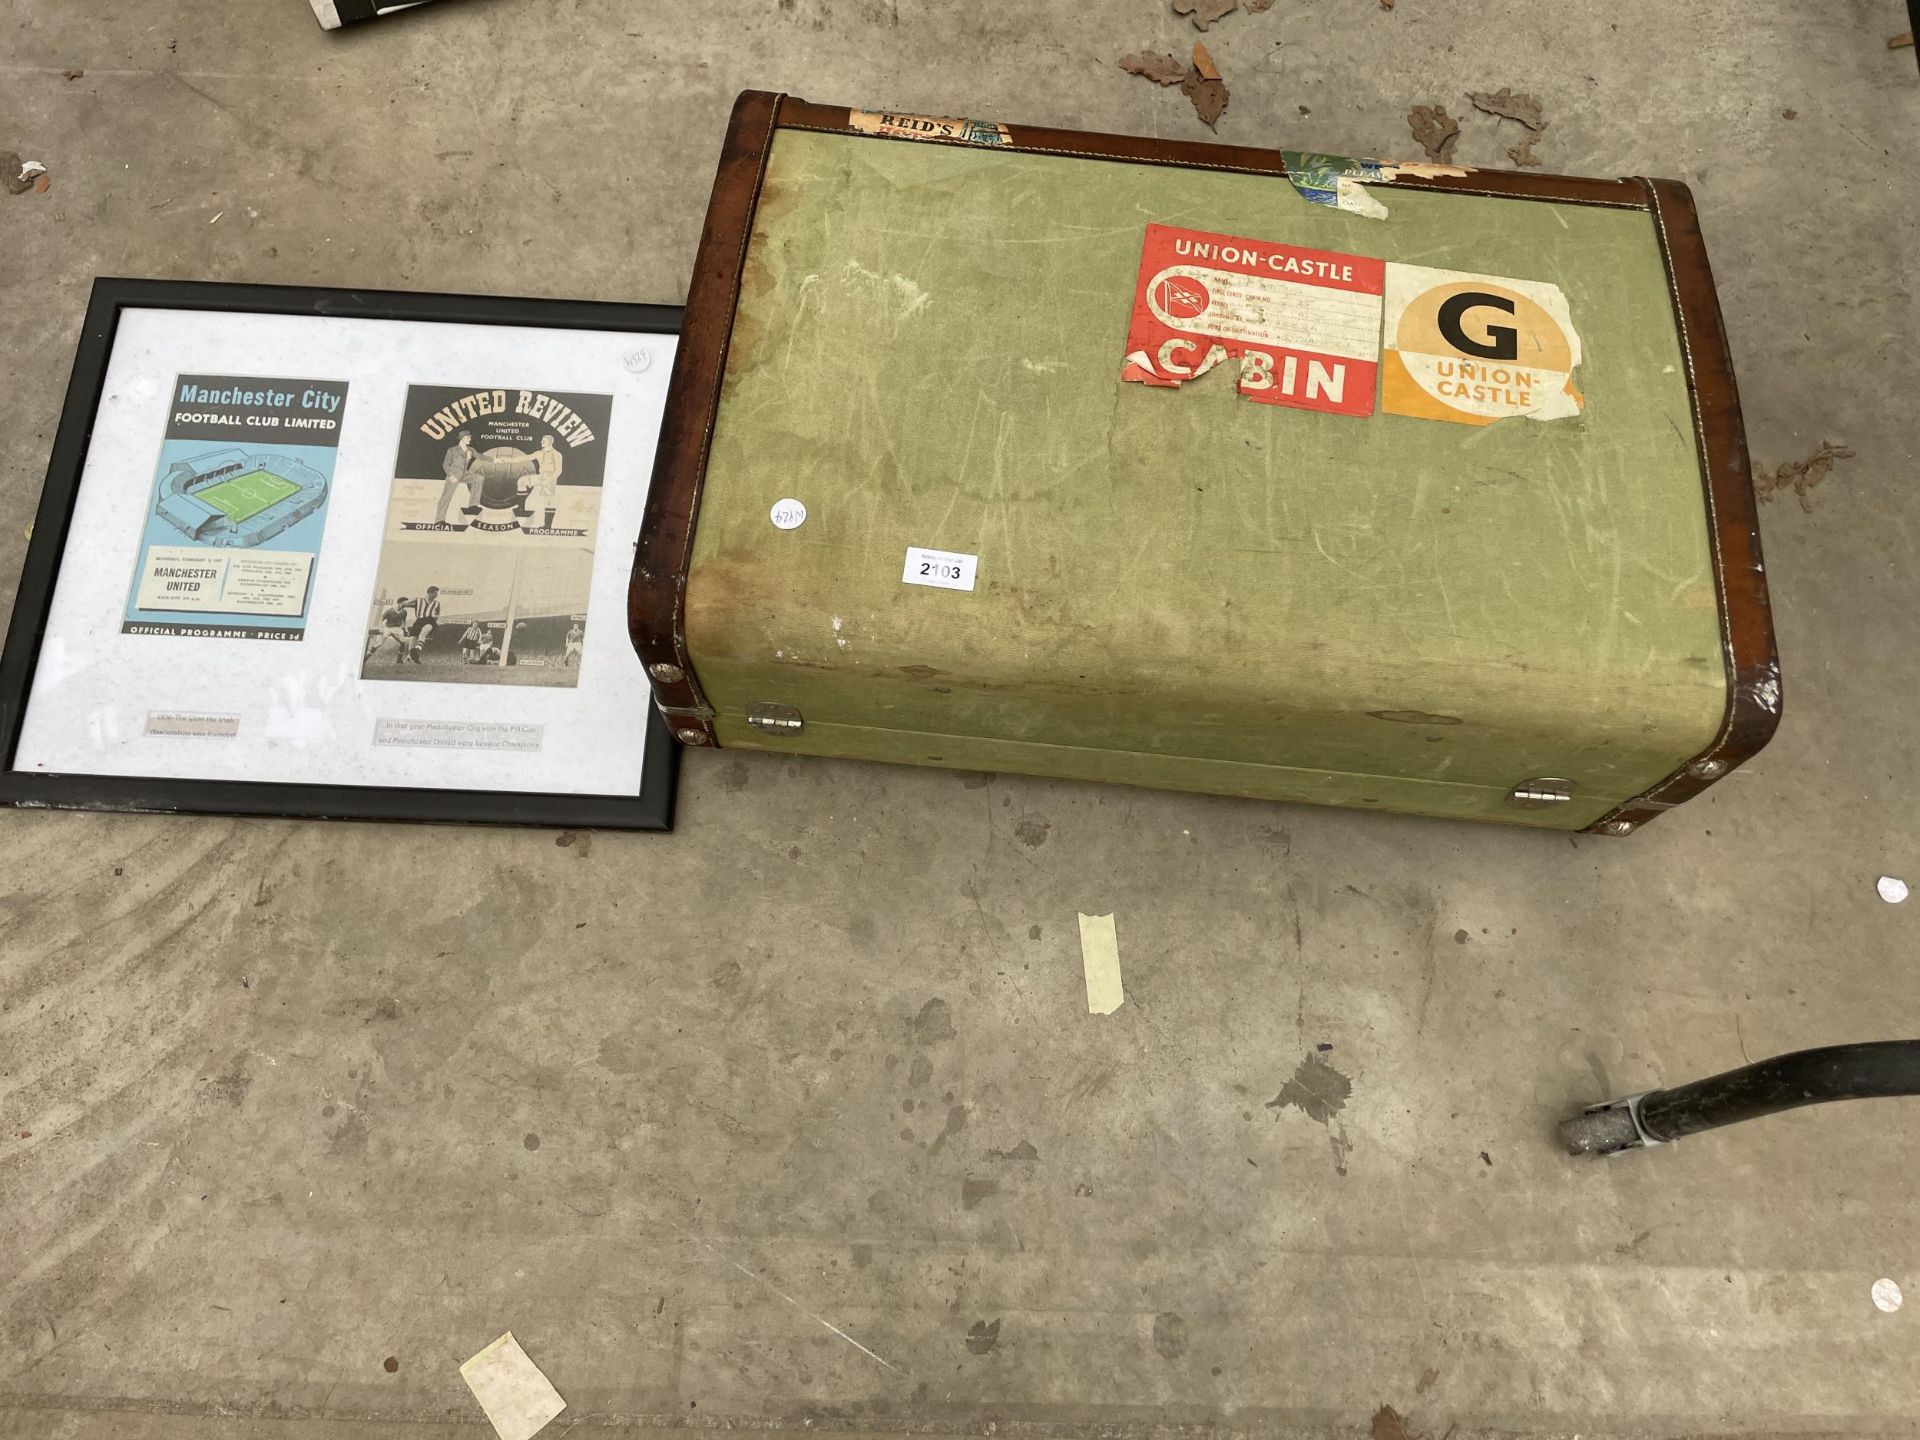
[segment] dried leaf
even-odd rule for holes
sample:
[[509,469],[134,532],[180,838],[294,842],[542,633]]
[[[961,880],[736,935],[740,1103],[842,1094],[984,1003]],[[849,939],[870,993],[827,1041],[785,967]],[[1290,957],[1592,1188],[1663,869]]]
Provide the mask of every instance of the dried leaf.
[[1190,69],[1180,88],[1191,102],[1199,118],[1211,128],[1217,129],[1217,123],[1228,103],[1229,93],[1223,81],[1204,79],[1197,69]]
[[1534,152],[1534,147],[1539,141],[1541,137],[1539,133],[1530,133],[1522,142],[1509,148],[1507,154],[1514,164],[1524,167],[1539,166],[1543,163]]
[[1888,49],[1910,48],[1915,45],[1915,37],[1913,31],[1899,33],[1889,38]]
[[1214,63],[1210,54],[1203,43],[1196,41],[1193,46],[1192,55],[1192,66],[1204,80],[1217,81],[1221,79],[1221,75]]
[[1145,51],[1123,56],[1118,63],[1119,67],[1128,73],[1146,78],[1163,86],[1177,84],[1184,80],[1190,67],[1172,55]]
[[1262,13],[1271,9],[1276,0],[1243,0],[1243,8],[1252,13]]
[[1476,108],[1486,113],[1515,120],[1537,133],[1545,128],[1546,122],[1541,104],[1535,97],[1527,94],[1516,94],[1504,86],[1499,92],[1470,92],[1468,97]]
[[1461,135],[1460,124],[1440,105],[1413,107],[1408,116],[1412,137],[1421,144],[1429,160],[1441,163],[1450,163],[1453,150]]
[[1379,0],[1380,7],[1381,9],[1390,11],[1394,9],[1395,0]]
[[1175,14],[1191,17],[1196,28],[1205,31],[1216,21],[1237,7],[1239,0],[1172,0],[1172,8]]
[[1406,1420],[1389,1405],[1383,1405],[1373,1416],[1371,1427],[1372,1440],[1415,1440]]
[[83,68],[66,68],[61,71],[63,78],[69,81],[84,77],[85,72]]
[[1770,501],[1774,492],[1789,488],[1793,490],[1803,510],[1811,514],[1813,508],[1810,492],[1827,478],[1836,460],[1853,458],[1856,452],[1851,448],[1824,441],[1805,461],[1782,463],[1772,475],[1756,465],[1752,473],[1757,497],[1762,502]]

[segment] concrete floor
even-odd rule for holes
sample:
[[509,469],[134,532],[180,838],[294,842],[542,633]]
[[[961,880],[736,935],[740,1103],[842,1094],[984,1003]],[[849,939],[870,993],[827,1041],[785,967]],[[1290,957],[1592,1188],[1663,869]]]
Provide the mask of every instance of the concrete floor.
[[[1513,131],[1465,109],[1463,91],[1511,85],[1545,101],[1550,169],[1678,175],[1695,186],[1722,285],[1756,454],[1772,466],[1831,438],[1857,447],[1802,511],[1789,494],[1764,513],[1789,706],[1775,745],[1709,799],[1613,842],[1015,779],[692,753],[671,838],[65,815],[0,818],[0,1436],[487,1436],[455,1366],[511,1327],[571,1403],[549,1434],[703,1427],[910,1433],[1360,1435],[1387,1404],[1418,1434],[1912,1433],[1920,1421],[1920,1299],[1885,1315],[1868,1298],[1883,1275],[1920,1297],[1920,1105],[1883,1102],[1777,1119],[1601,1166],[1557,1155],[1550,1124],[1574,1104],[1812,1044],[1920,1033],[1916,904],[1882,904],[1875,876],[1919,877],[1919,505],[1913,481],[1920,85],[1898,0],[1625,0],[1581,7],[1502,0],[1286,0],[1208,35],[1234,96],[1220,138],[1355,153],[1407,153],[1406,109],[1436,99],[1467,118],[1460,159],[1496,165]],[[1153,1],[783,0],[663,7],[604,0],[462,0],[347,35],[323,36],[299,0],[0,0],[1,144],[51,166],[49,193],[0,200],[0,583],[15,577],[91,276],[106,273],[652,300],[681,299],[728,105],[748,85],[904,109],[1206,138],[1181,98],[1115,70],[1118,54],[1193,37]],[[1108,1020],[1085,1014],[1074,912],[1116,911],[1129,1002]],[[1329,1125],[1267,1103],[1319,1043],[1353,1090]]]

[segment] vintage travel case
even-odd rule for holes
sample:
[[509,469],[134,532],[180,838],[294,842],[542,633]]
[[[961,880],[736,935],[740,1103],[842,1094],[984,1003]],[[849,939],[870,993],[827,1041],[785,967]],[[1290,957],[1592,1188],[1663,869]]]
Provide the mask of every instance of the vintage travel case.
[[1705,788],[1764,745],[1780,715],[1778,671],[1734,377],[1695,210],[1684,185],[1418,166],[860,111],[749,91],[735,107],[698,256],[630,597],[632,633],[662,709],[682,742],[1046,775],[1620,834]]

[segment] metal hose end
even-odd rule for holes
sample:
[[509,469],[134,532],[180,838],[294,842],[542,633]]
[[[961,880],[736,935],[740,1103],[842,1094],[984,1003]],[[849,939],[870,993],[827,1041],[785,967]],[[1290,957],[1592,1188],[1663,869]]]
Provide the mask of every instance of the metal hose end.
[[1559,1133],[1567,1153],[1574,1156],[1604,1156],[1644,1147],[1646,1142],[1636,1123],[1629,1105],[1618,1101],[1595,1107],[1560,1123]]

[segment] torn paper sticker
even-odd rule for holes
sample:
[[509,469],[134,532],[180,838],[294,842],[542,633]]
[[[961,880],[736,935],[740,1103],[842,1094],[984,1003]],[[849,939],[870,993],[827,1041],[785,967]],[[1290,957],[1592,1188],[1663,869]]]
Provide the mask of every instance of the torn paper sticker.
[[1375,409],[1384,267],[1382,260],[1153,224],[1146,231],[1121,379],[1173,388],[1230,359],[1239,359],[1239,393],[1258,402],[1346,415],[1369,416]]
[[1283,149],[1282,156],[1289,181],[1304,201],[1383,221],[1388,215],[1387,207],[1365,190],[1363,182],[1384,183],[1403,177],[1430,178],[1447,176],[1462,177],[1471,173],[1468,168],[1442,163],[1418,162],[1393,162]]
[[1010,145],[1010,133],[1005,125],[962,118],[935,117],[911,114],[851,110],[849,114],[849,127],[862,133],[887,137],[937,140],[971,144]]
[[1581,360],[1581,343],[1562,289],[1549,283],[1396,264],[1386,264],[1382,407],[1385,413],[1479,425],[1514,416],[1550,420],[1580,415],[1585,403],[1572,378]]
[[1078,917],[1089,1014],[1107,1015],[1117,1010],[1125,1001],[1118,955],[1115,920],[1112,914],[1094,916],[1080,913]]
[[460,1373],[502,1440],[529,1440],[565,1408],[565,1402],[544,1374],[526,1354],[511,1332],[507,1332],[460,1366]]

